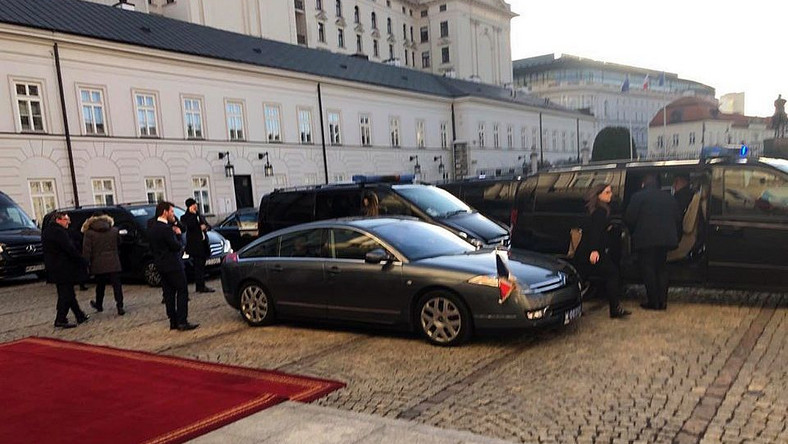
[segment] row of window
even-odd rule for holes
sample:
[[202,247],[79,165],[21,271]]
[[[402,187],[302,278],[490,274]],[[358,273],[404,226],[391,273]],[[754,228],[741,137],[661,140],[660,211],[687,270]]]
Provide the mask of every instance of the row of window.
[[[58,208],[56,179],[32,179],[28,180],[29,190],[35,219],[40,223],[45,214]],[[104,178],[91,178],[93,204],[100,205],[113,205],[117,204],[115,181],[111,176]],[[210,195],[209,176],[192,176],[192,194],[196,201],[202,214],[211,214],[212,209]],[[165,177],[144,177],[144,186],[147,202],[152,203],[157,203],[166,199],[165,182]]]
[[[550,134],[547,129],[543,129],[541,142],[546,150],[569,152],[574,152],[577,148],[576,138],[577,134],[575,131],[561,131],[559,140],[559,130],[552,130],[552,138],[548,138]],[[537,128],[533,127],[530,132],[530,139],[527,126],[520,127],[520,146],[524,149],[534,149],[539,146],[539,133]],[[486,122],[478,122],[478,136],[477,141],[478,147],[483,148],[487,146],[487,126]],[[492,148],[501,148],[500,124],[494,123],[492,126]],[[514,125],[507,125],[506,130],[506,148],[514,148],[515,140]],[[585,134],[583,142],[588,143]]]
[[[335,13],[336,17],[343,17],[343,13],[342,0],[335,0]],[[413,15],[413,9],[407,8],[403,5],[401,8],[402,14],[412,17]],[[354,6],[354,17],[355,23],[359,23],[360,11],[359,6]],[[323,11],[323,0],[315,0],[315,9],[319,11]],[[442,4],[438,6],[440,12],[444,12],[448,9],[446,4]],[[427,17],[429,9],[425,9],[420,12],[420,17]],[[391,9],[391,0],[386,0],[386,6]]]
[[[736,143],[737,138],[733,135],[729,134],[724,135],[713,132],[707,132],[708,138],[708,144],[714,145],[720,143],[728,143],[726,144]],[[688,135],[687,141],[689,146],[695,146],[697,141],[696,132],[692,131]],[[677,133],[672,134],[671,147],[678,147],[680,143],[680,135]],[[665,148],[665,136],[659,135],[656,140],[656,148]],[[757,141],[757,134],[752,134],[752,141]]]

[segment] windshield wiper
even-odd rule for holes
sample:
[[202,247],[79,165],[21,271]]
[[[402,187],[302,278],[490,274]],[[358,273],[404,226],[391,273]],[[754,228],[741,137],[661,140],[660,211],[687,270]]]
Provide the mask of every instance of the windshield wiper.
[[443,216],[447,218],[450,217],[460,214],[465,213],[470,213],[470,211],[465,209],[457,209],[459,210],[455,210],[447,212],[447,213]]

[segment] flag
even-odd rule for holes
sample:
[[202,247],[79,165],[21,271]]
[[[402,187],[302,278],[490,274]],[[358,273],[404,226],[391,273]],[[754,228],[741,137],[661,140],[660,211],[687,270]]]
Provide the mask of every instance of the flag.
[[642,85],[642,89],[645,90],[649,89],[649,74],[646,74]]
[[660,86],[664,86],[665,82],[665,75],[664,70],[660,75],[658,79],[658,85]]
[[627,74],[624,82],[621,88],[621,92],[628,92],[629,90],[629,75]]

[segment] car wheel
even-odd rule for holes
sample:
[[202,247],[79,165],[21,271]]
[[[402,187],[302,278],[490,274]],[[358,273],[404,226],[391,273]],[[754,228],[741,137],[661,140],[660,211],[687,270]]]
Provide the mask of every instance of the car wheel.
[[272,324],[274,320],[274,308],[273,303],[270,297],[262,287],[257,282],[251,282],[242,286],[240,292],[240,312],[245,321],[252,326],[260,326]]
[[472,334],[472,329],[470,312],[460,300],[453,294],[442,291],[434,291],[426,294],[420,299],[417,306],[416,321],[422,335],[432,344],[442,346],[451,346],[458,345],[468,340]]
[[153,287],[157,287],[161,285],[161,276],[155,264],[151,260],[150,262],[146,262],[143,268],[143,278],[146,284]]

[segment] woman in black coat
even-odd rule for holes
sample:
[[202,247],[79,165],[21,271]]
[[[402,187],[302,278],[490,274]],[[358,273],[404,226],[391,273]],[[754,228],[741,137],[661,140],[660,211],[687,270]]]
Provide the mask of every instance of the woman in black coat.
[[600,277],[604,279],[611,318],[622,318],[632,313],[623,309],[620,304],[621,292],[620,273],[618,267],[609,255],[610,202],[612,198],[612,187],[608,184],[601,184],[593,187],[586,198],[589,217],[584,223],[581,240],[575,253],[574,260],[578,272],[585,278],[594,277]]

